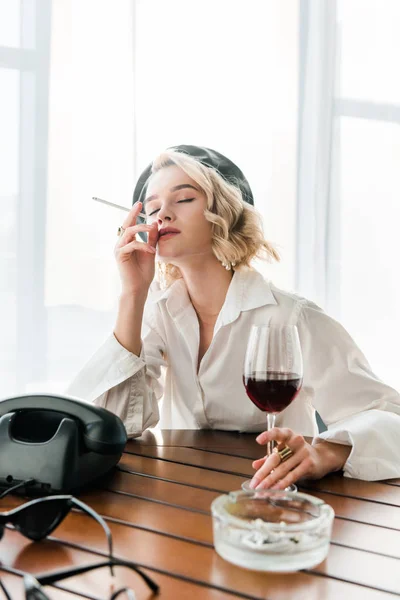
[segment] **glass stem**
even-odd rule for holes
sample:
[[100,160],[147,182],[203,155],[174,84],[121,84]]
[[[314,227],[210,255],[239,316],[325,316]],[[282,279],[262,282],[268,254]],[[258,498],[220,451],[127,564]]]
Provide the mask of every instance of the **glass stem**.
[[[267,431],[271,430],[275,425],[275,421],[276,415],[275,413],[267,413]],[[275,445],[275,443],[272,439],[271,441],[267,442],[267,455],[271,454]]]

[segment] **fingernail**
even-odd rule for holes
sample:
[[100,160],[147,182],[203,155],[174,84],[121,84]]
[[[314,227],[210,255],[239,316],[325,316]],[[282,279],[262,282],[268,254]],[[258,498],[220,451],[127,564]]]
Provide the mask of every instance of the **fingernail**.
[[257,485],[257,481],[255,480],[251,480],[249,484],[249,486],[251,489],[255,489],[256,485]]

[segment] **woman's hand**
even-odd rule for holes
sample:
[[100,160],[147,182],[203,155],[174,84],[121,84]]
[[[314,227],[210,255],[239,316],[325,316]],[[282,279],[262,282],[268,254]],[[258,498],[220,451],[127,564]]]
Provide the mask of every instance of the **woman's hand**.
[[[139,294],[146,295],[149,287],[154,277],[156,247],[158,236],[158,230],[156,220],[152,225],[140,224],[135,224],[142,205],[139,201],[133,207],[127,216],[122,226],[125,230],[118,240],[114,251],[121,278],[122,286],[122,291],[131,294]],[[146,243],[137,240],[136,235],[140,232],[148,232],[148,242]]]
[[251,481],[250,487],[260,489],[266,489],[270,488],[283,489],[302,478],[318,479],[330,472],[340,470],[344,465],[351,451],[351,446],[348,446],[322,441],[312,446],[300,435],[287,428],[279,428],[275,427],[270,430],[260,434],[256,439],[259,444],[264,445],[269,441],[274,440],[278,443],[278,449],[288,446],[294,454],[282,463],[279,455],[275,452],[270,455],[254,461],[251,465],[257,470]]

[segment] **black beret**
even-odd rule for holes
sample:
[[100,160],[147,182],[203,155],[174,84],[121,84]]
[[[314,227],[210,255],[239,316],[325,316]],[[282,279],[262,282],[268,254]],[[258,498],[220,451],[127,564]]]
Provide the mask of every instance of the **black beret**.
[[[254,206],[254,201],[252,192],[248,182],[243,173],[232,161],[220,153],[214,150],[205,147],[189,145],[179,145],[168,148],[168,149],[190,155],[204,165],[215,170],[228,182],[238,187],[242,194],[243,200]],[[134,191],[132,205],[139,201],[143,202],[151,172],[152,164],[151,162],[142,173],[137,182]],[[142,218],[138,216],[138,222],[145,222]],[[140,234],[143,239],[146,237]]]

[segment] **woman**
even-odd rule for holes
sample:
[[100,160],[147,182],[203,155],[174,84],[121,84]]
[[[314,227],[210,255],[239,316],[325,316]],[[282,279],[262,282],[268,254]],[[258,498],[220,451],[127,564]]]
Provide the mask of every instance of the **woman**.
[[[259,218],[254,210],[251,190],[242,172],[226,157],[210,149],[194,146],[177,146],[158,156],[139,178],[134,194],[134,205],[122,226],[115,252],[122,284],[118,315],[114,332],[84,368],[69,388],[68,393],[89,400],[118,414],[132,438],[158,423],[163,428],[209,428],[261,432],[265,427],[265,415],[248,400],[242,381],[242,368],[248,334],[252,324],[291,323],[298,327],[304,362],[303,386],[295,401],[277,417],[277,427],[256,437],[261,445],[273,439],[286,449],[284,454],[275,453],[252,463],[256,470],[251,487],[285,487],[302,477],[319,478],[330,472],[343,469],[346,476],[372,480],[400,476],[397,435],[400,430],[400,394],[374,377],[364,356],[344,329],[312,302],[277,288],[250,267],[251,259],[262,254],[277,260],[276,251],[264,240]],[[318,435],[315,418],[317,409],[329,430]],[[156,258],[160,271],[159,281],[154,281]],[[161,373],[165,367],[165,385],[160,384]],[[307,443],[303,436],[314,436],[313,444]],[[146,223],[138,217],[142,209],[146,215]],[[158,402],[163,394],[160,410]]]

